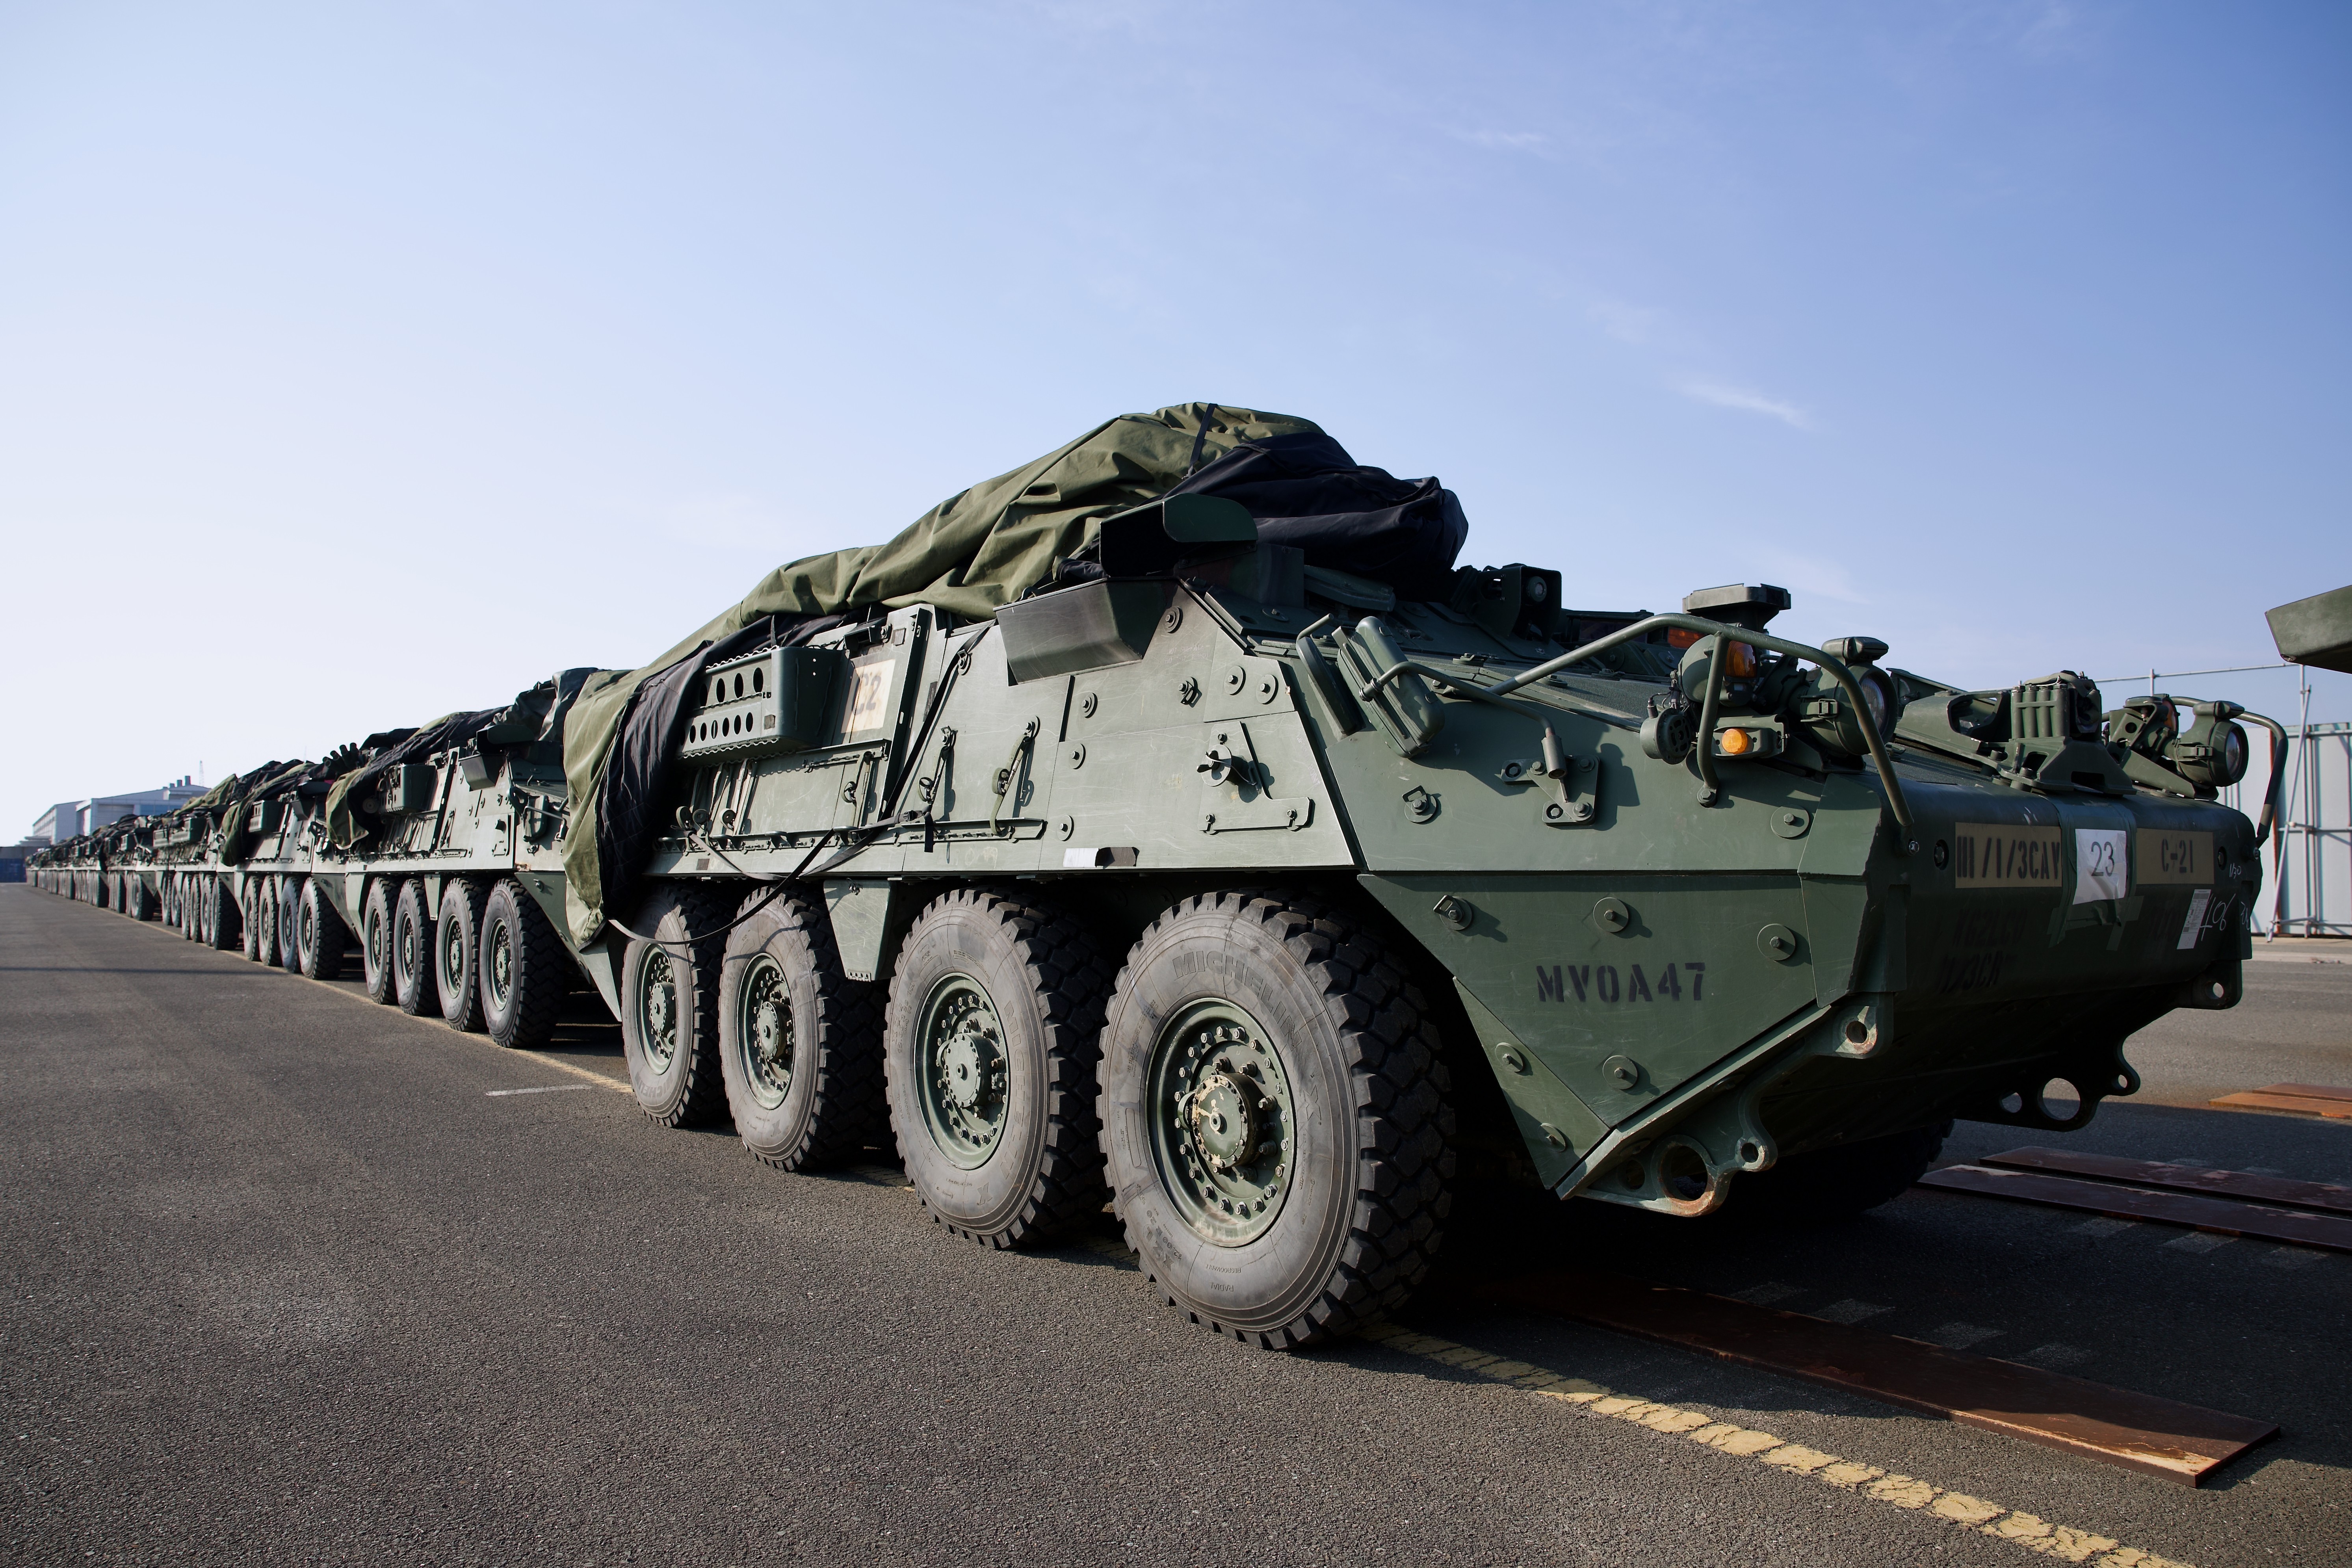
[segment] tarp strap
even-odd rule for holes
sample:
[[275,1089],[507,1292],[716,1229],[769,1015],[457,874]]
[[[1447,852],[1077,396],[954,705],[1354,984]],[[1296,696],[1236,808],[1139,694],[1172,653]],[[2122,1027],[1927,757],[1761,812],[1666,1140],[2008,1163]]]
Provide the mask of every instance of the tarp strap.
[[1202,416],[1191,453],[1185,477],[1189,478],[1200,468],[1211,421],[1218,412],[1218,405],[1203,405],[1204,411]]

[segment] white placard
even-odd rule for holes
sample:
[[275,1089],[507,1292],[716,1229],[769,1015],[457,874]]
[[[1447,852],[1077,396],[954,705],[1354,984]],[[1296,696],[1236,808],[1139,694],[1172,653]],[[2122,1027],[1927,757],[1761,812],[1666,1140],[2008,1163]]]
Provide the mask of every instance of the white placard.
[[2211,895],[2210,889],[2199,889],[2192,893],[2177,948],[2182,951],[2194,949],[2201,937]]
[[2120,829],[2077,829],[2076,879],[2074,900],[2075,904],[2124,898],[2128,889],[2128,831]]

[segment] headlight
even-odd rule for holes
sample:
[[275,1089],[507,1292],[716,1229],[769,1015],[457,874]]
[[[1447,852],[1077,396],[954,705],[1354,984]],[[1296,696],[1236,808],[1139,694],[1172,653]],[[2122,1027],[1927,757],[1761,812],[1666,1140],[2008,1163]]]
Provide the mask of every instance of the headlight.
[[1857,681],[1874,724],[1883,737],[1888,727],[1888,699],[1883,677],[1874,679],[1878,672],[1866,670],[1859,676]]
[[2220,701],[2191,704],[2192,719],[2165,749],[2165,760],[2173,770],[2203,791],[2216,791],[2239,782],[2246,772],[2249,755],[2244,731],[2233,721],[2244,709],[2235,703]]
[[1900,696],[1891,675],[1868,664],[1849,667],[1861,693],[1862,708],[1858,713],[1851,697],[1825,670],[1810,671],[1805,688],[1794,705],[1793,718],[1817,744],[1845,756],[1860,758],[1869,754],[1868,740],[1860,715],[1864,711],[1882,740],[1889,739],[1901,712]]

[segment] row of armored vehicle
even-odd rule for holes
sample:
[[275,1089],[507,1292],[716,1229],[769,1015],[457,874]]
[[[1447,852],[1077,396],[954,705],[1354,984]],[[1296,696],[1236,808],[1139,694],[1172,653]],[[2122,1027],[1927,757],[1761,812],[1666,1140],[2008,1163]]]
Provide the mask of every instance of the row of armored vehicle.
[[1193,1321],[1261,1344],[1302,1345],[1399,1306],[1427,1273],[1454,1205],[1515,1184],[1676,1215],[1858,1213],[1904,1190],[1958,1116],[2064,1132],[2137,1084],[2125,1041],[2167,1010],[2234,1004],[2265,833],[2217,798],[2250,764],[2242,708],[2144,697],[2106,709],[2095,684],[2067,672],[1978,690],[1911,674],[1872,636],[1798,642],[1769,629],[1790,596],[1765,584],[1697,590],[1673,614],[1577,611],[1559,570],[1456,565],[1466,526],[1451,491],[1361,466],[1307,421],[1193,404],[1116,420],[950,500],[886,545],[793,563],[667,652],[634,669],[572,669],[507,706],[372,738],[321,763],[258,770],[170,818],[54,852],[36,879],[169,916],[195,937],[325,978],[355,944],[369,995],[525,1047],[545,1039],[566,993],[593,987],[617,1020],[637,1103],[666,1126],[731,1122],[752,1155],[791,1172],[895,1151],[931,1217],[983,1246],[1047,1245],[1113,1212],[1160,1295]]

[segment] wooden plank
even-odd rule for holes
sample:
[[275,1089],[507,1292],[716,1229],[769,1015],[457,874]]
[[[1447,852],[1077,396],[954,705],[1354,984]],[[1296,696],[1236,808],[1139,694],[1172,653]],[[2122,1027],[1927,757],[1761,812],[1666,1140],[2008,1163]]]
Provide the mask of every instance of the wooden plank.
[[2352,1187],[2240,1172],[2138,1161],[2032,1145],[1987,1157],[1979,1163],[1991,1166],[2043,1171],[2153,1187],[2205,1193],[2261,1203],[2352,1215]]
[[1482,1295],[1507,1305],[1582,1321],[1617,1331],[1731,1361],[2073,1453],[2090,1459],[2194,1487],[2232,1458],[2277,1433],[2277,1426],[1879,1331],[1697,1292],[1600,1275],[1554,1273],[1488,1286]]
[[2280,1095],[2265,1091],[2245,1091],[2218,1098],[2208,1103],[2219,1108],[2279,1110],[2335,1119],[2352,1118],[2352,1103],[2332,1100]]
[[2310,1099],[2330,1100],[2352,1103],[2352,1089],[2294,1083],[2283,1083],[2267,1086],[2257,1092]]
[[1961,1164],[1931,1171],[1917,1183],[1920,1186],[2037,1203],[2119,1217],[2151,1220],[2187,1227],[2352,1253],[2352,1217],[2260,1205],[2231,1199],[2131,1187],[2030,1172]]

